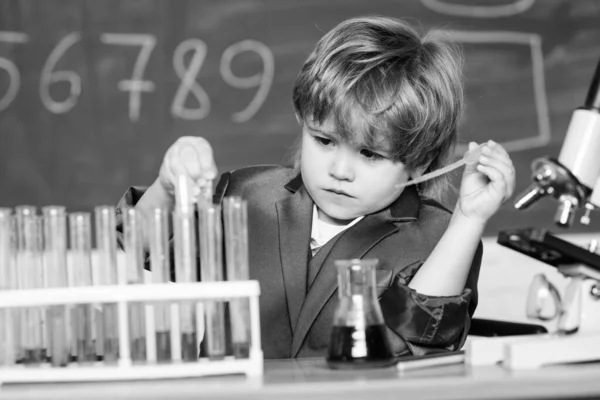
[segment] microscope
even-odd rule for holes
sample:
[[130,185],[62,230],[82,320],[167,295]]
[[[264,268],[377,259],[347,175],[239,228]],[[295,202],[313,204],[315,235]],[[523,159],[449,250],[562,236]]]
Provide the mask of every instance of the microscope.
[[[527,303],[527,316],[545,321],[558,319],[556,332],[539,337],[521,338],[506,343],[504,349],[504,364],[513,369],[538,367],[543,365],[590,361],[600,361],[600,255],[596,253],[598,241],[594,241],[586,248],[576,245],[554,235],[545,229],[527,228],[499,232],[498,243],[557,268],[559,272],[567,278],[567,285],[562,296],[556,288],[542,275],[536,276],[530,287]],[[594,74],[584,105],[574,111],[558,159],[548,157],[538,158],[532,162],[532,183],[513,205],[519,210],[525,210],[545,196],[551,196],[559,202],[554,221],[560,228],[569,228],[574,223],[576,213],[582,209],[580,224],[590,224],[592,211],[600,207],[600,60]],[[548,312],[548,303],[553,303],[553,312]]]

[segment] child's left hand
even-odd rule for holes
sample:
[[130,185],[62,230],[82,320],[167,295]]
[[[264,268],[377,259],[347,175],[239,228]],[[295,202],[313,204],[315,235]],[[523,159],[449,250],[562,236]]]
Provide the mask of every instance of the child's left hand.
[[[477,223],[485,224],[490,217],[494,215],[501,206],[513,193],[515,186],[515,172],[513,164],[506,150],[501,145],[489,140],[483,147],[482,152],[477,162],[467,163],[463,175],[457,207],[457,211],[470,220]],[[469,144],[469,150],[475,149],[478,145],[473,142]]]

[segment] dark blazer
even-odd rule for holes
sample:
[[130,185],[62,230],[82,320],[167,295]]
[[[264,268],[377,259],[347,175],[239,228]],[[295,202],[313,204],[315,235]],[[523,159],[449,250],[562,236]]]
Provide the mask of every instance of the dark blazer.
[[[223,174],[215,190],[215,202],[220,203],[224,196],[240,196],[248,201],[248,217],[250,277],[259,281],[261,289],[260,306],[262,344],[265,358],[278,358],[323,356],[326,351],[337,301],[337,273],[333,262],[338,259],[375,258],[379,260],[377,271],[377,293],[395,354],[421,354],[459,349],[464,343],[477,302],[477,282],[482,253],[481,243],[472,264],[465,290],[460,296],[436,297],[422,295],[407,287],[408,283],[431,252],[445,231],[451,216],[450,212],[433,200],[421,198],[414,187],[407,187],[396,201],[386,209],[367,216],[326,244],[311,260],[309,243],[311,231],[313,202],[304,187],[300,176],[295,176],[292,169],[272,166],[258,166],[245,168]],[[122,204],[135,204],[144,190],[132,188],[123,199]],[[314,281],[307,282],[309,261],[313,270]]]

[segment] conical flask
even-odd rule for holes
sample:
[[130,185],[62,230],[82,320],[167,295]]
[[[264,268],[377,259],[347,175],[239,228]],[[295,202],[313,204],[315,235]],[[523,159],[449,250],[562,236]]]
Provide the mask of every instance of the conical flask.
[[338,270],[338,289],[339,301],[334,316],[332,332],[329,344],[327,362],[330,367],[336,369],[350,369],[384,367],[394,364],[395,360],[386,333],[386,329],[380,306],[377,300],[375,285],[375,273],[378,259],[353,260],[337,260],[335,264]]

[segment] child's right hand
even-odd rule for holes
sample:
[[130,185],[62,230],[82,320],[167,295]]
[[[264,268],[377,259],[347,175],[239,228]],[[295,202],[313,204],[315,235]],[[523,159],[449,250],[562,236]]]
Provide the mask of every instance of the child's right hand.
[[217,177],[217,168],[213,156],[212,148],[208,141],[201,137],[186,136],[180,138],[167,150],[162,163],[159,174],[158,181],[167,193],[174,197],[175,189],[175,185],[179,175],[185,175],[190,178],[196,184],[198,188],[202,187]]

